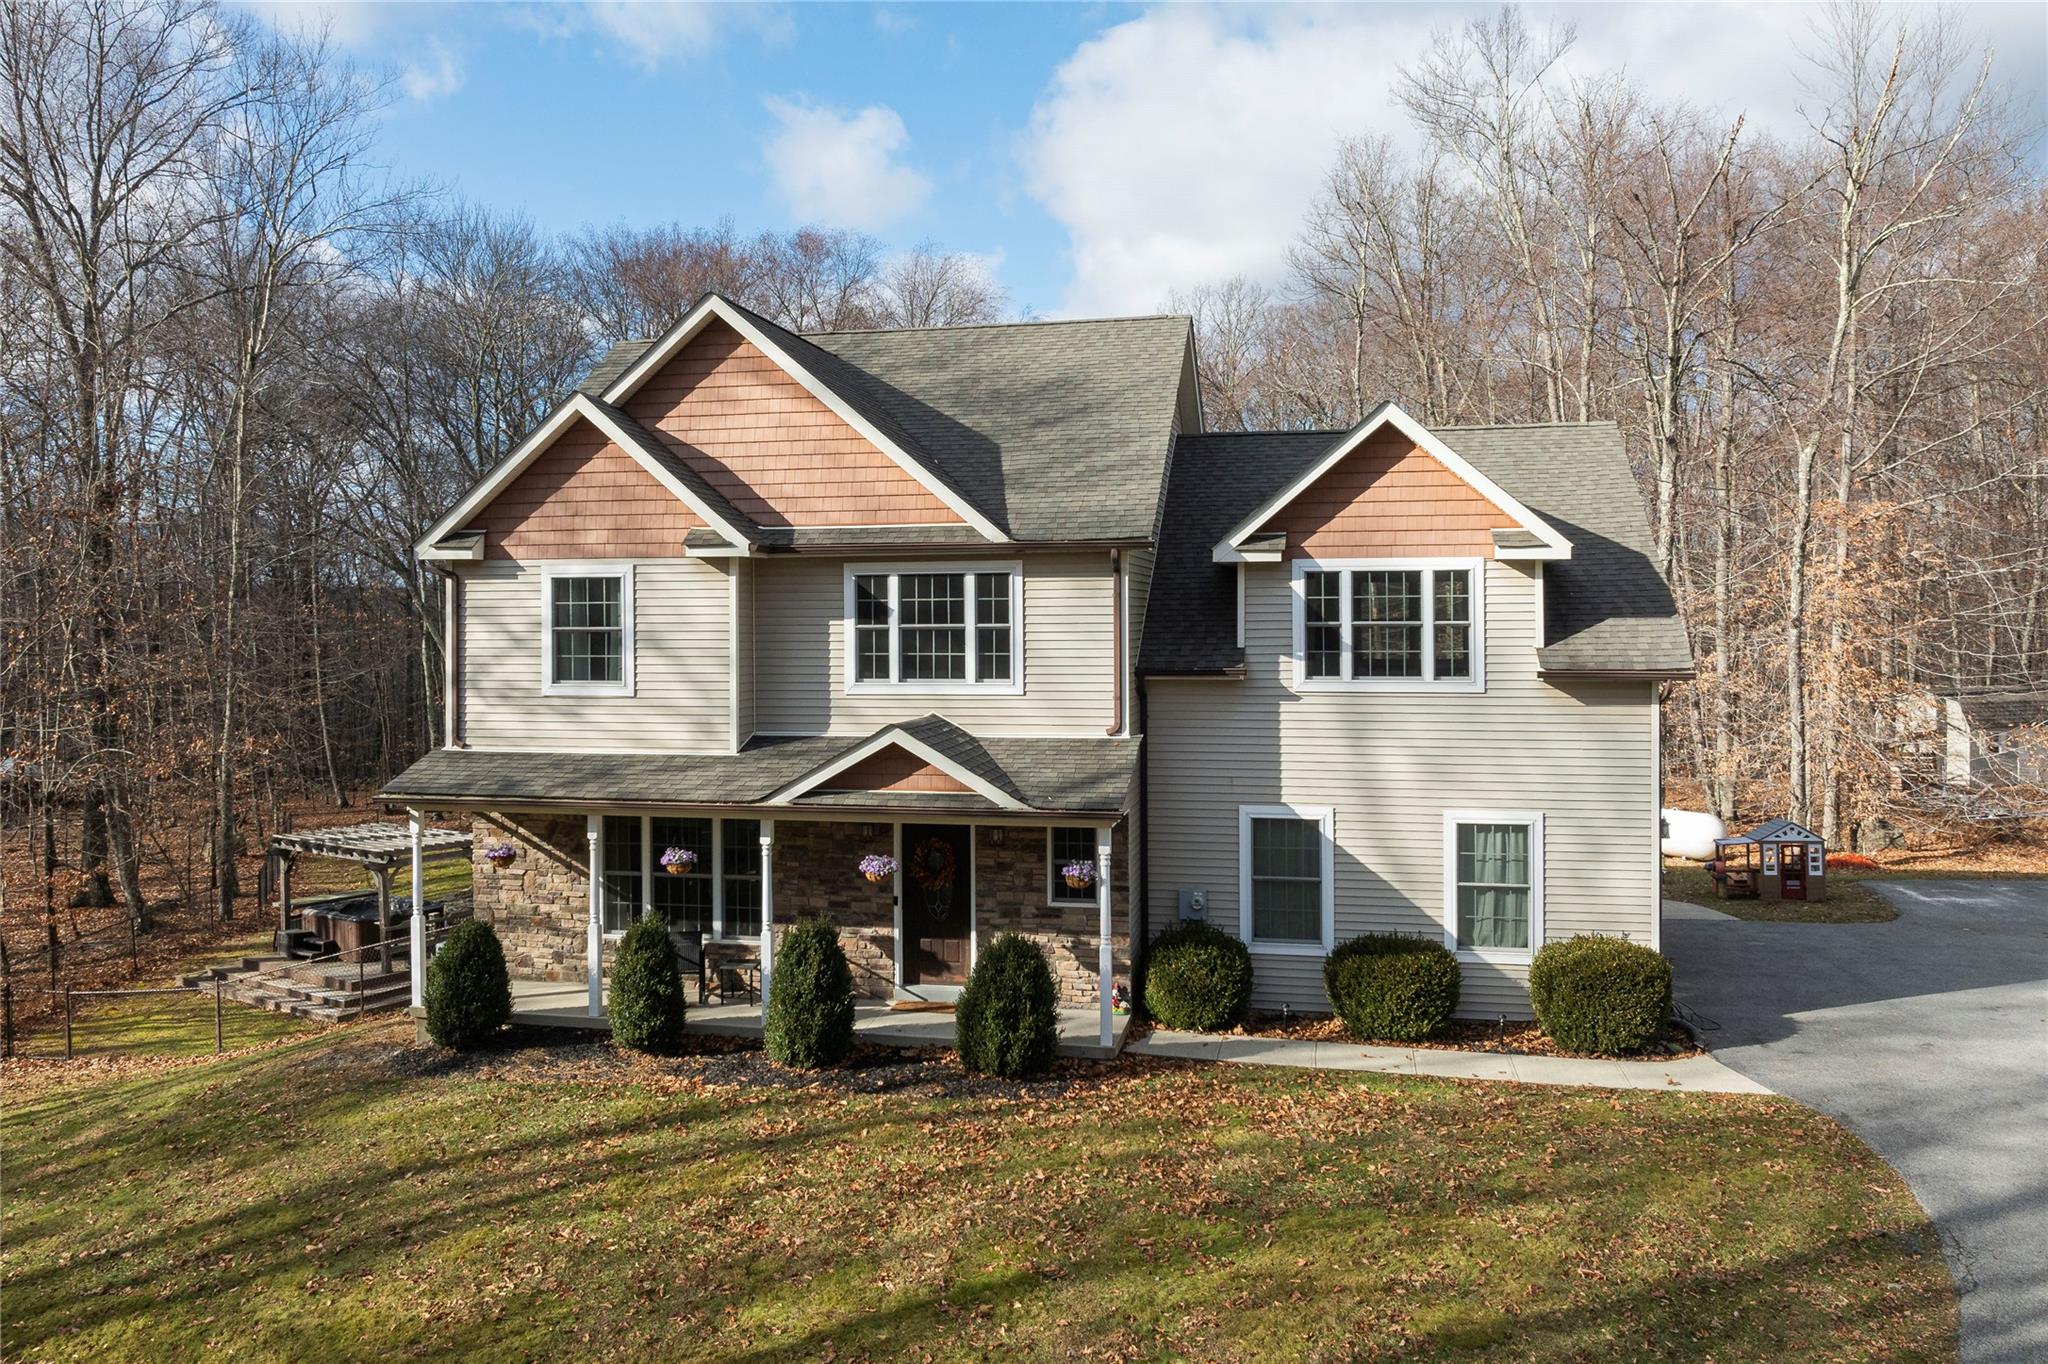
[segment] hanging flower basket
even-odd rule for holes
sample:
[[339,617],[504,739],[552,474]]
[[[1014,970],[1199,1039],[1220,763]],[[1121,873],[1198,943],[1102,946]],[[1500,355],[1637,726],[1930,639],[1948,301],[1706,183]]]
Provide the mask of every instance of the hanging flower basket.
[[863,857],[858,864],[859,871],[869,882],[878,884],[887,880],[894,876],[898,869],[898,862],[894,857],[884,854],[870,854]]
[[684,874],[694,869],[699,860],[697,852],[686,848],[669,847],[661,854],[659,861],[664,870],[672,875]]
[[1060,870],[1066,885],[1071,889],[1080,890],[1086,889],[1094,884],[1096,873],[1092,863],[1079,861],[1064,865]]
[[517,850],[514,846],[504,843],[498,843],[486,847],[483,851],[484,858],[494,869],[503,870],[511,865],[516,860]]

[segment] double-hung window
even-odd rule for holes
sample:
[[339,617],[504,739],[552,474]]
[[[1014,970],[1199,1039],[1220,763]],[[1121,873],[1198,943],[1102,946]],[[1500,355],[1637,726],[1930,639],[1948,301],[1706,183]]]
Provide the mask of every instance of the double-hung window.
[[1480,589],[1483,560],[1415,560],[1407,561],[1297,562],[1294,572],[1295,670],[1298,685],[1307,690],[1353,685],[1363,689],[1483,689]]
[[847,689],[865,690],[892,687],[923,691],[982,689],[1021,691],[1020,631],[1022,574],[1017,564],[984,567],[938,565],[849,566],[846,585]]
[[1282,806],[1241,806],[1239,848],[1240,936],[1255,951],[1320,954],[1334,947],[1333,814],[1329,809]]
[[[606,934],[622,934],[641,916],[659,916],[675,930],[701,932],[714,939],[756,939],[761,931],[762,862],[758,819],[624,815],[605,815],[602,820],[599,854],[602,926]],[[659,860],[669,848],[687,849],[697,855],[685,871],[669,872]]]
[[1526,961],[1542,940],[1543,818],[1538,812],[1452,811],[1445,814],[1445,894],[1447,946],[1468,959]]
[[543,690],[549,694],[592,695],[632,693],[633,677],[632,572],[628,566],[566,565],[547,569],[543,575]]
[[1048,899],[1051,904],[1082,904],[1093,905],[1097,903],[1097,888],[1093,883],[1079,888],[1068,886],[1062,873],[1064,867],[1077,863],[1084,863],[1093,868],[1097,866],[1097,830],[1088,826],[1052,826],[1048,832]]

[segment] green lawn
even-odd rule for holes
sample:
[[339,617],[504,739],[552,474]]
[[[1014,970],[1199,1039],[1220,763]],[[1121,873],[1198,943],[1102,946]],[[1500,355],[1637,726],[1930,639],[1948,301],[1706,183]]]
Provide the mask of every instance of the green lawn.
[[[75,1056],[133,1055],[191,1056],[215,1051],[215,1009],[211,993],[81,999],[72,1029]],[[222,1041],[227,1050],[250,1046],[319,1027],[305,1020],[228,1000],[224,1001],[220,1013]],[[63,1042],[61,1016],[56,1027],[25,1045],[24,1051],[37,1055],[62,1055]]]
[[1826,900],[1818,902],[1783,901],[1769,902],[1754,898],[1718,899],[1713,881],[1703,867],[1689,864],[1664,867],[1663,893],[1666,898],[1704,905],[1743,920],[1774,922],[1827,923],[1860,923],[1889,922],[1897,917],[1896,911],[1867,884],[1874,879],[1911,879],[1912,873],[1890,876],[1883,873],[1830,871],[1825,879]]
[[717,1359],[989,1358],[1237,1359],[1470,1358],[1492,1360],[1948,1360],[1954,1357],[1956,1301],[1931,1228],[1896,1174],[1828,1118],[1778,1099],[1568,1090],[1135,1061],[1081,1069],[1067,1092],[945,1099],[931,1086],[880,1093],[705,1085],[705,1061],[623,1059],[607,1045],[493,1056],[487,1065],[440,1066],[398,1025],[374,1023],[239,1057],[51,1089],[16,1069],[0,1130],[6,1165],[0,1308],[9,1359],[351,1359],[377,1357]]

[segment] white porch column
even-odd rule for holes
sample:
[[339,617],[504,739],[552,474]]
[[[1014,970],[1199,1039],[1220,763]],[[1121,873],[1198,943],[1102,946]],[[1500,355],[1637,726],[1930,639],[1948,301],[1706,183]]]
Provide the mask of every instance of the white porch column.
[[415,809],[408,809],[408,819],[411,847],[411,874],[410,969],[410,995],[412,1008],[423,1008],[426,962],[426,936],[424,914],[422,829],[423,823],[421,812]]
[[1099,920],[1098,970],[1100,1045],[1106,1048],[1113,1045],[1114,1031],[1112,1004],[1113,972],[1112,928],[1112,827],[1105,825],[1097,828],[1097,896]]
[[765,1021],[773,968],[773,862],[774,820],[764,818],[760,821],[761,881],[761,904],[762,916],[760,958],[761,968],[761,1002]]
[[602,817],[594,814],[587,817],[588,869],[588,914],[586,952],[586,965],[588,980],[588,1015],[595,1018],[602,1015],[602,926],[601,922],[602,872],[601,859]]

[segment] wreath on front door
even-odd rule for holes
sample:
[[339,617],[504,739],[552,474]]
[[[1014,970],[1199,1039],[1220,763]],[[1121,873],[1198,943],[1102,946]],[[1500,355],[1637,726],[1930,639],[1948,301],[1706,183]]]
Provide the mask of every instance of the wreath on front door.
[[909,869],[914,880],[923,889],[934,892],[951,891],[956,877],[956,861],[951,839],[935,835],[921,843],[913,853]]

